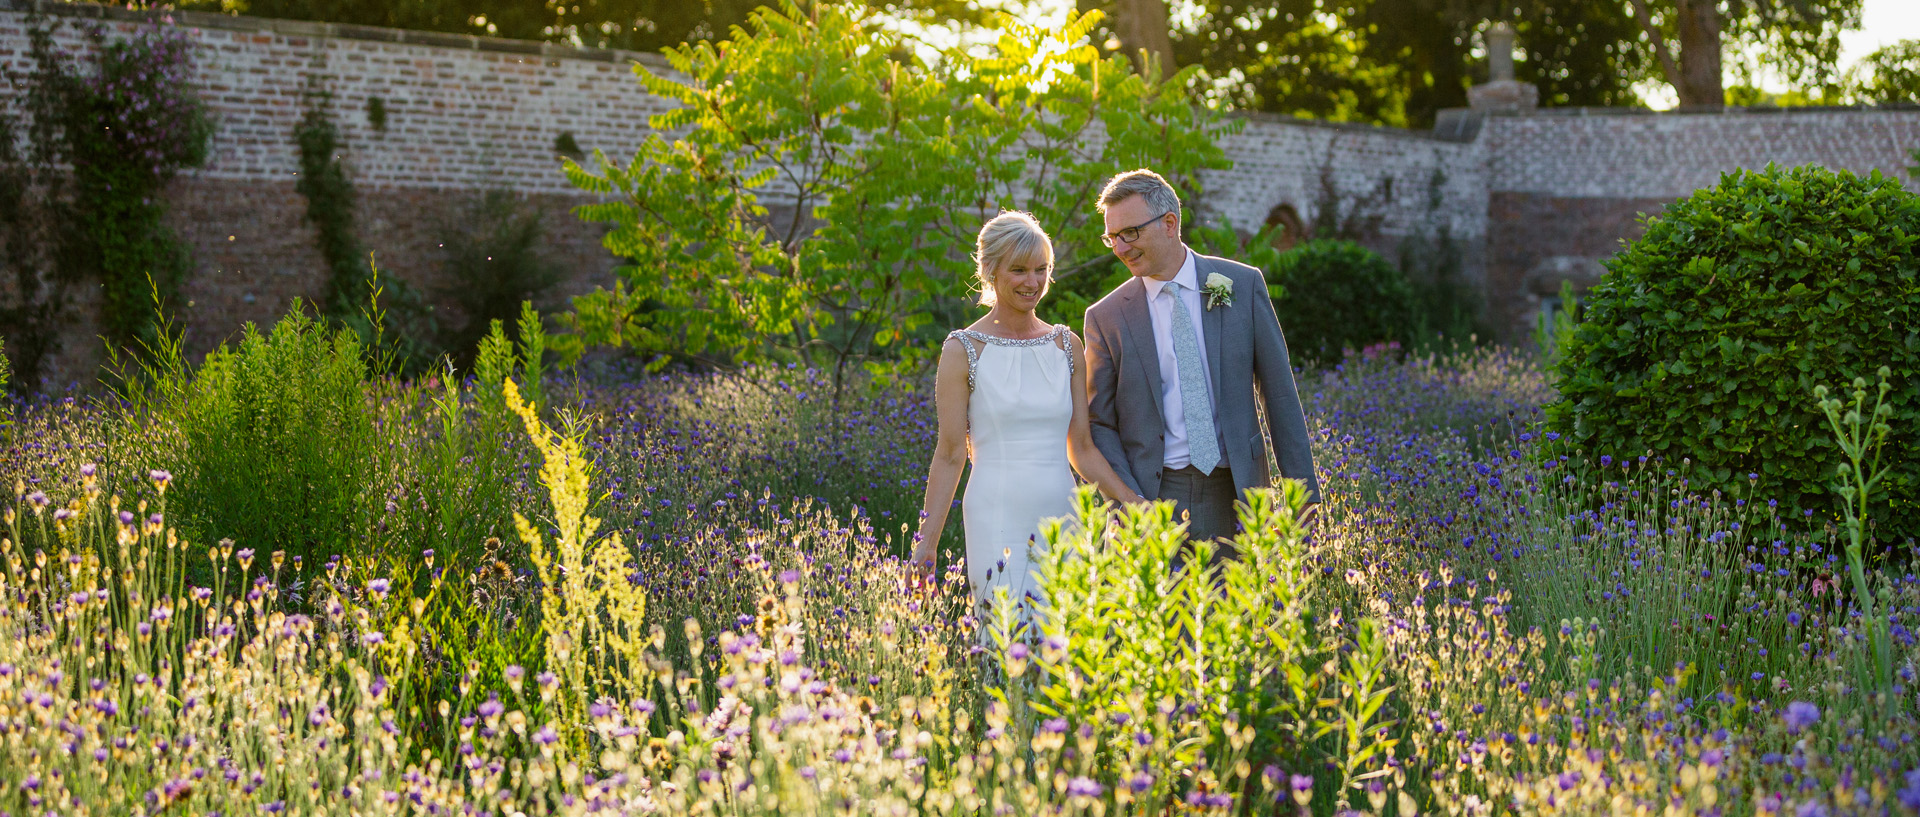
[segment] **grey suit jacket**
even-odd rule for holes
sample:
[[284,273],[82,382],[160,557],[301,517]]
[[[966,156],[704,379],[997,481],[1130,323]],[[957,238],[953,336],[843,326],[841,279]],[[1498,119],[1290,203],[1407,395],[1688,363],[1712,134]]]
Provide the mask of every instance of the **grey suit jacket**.
[[[1256,414],[1254,384],[1259,384],[1282,477],[1305,481],[1312,501],[1320,501],[1319,487],[1313,467],[1306,426],[1283,336],[1261,271],[1240,263],[1195,253],[1196,274],[1203,285],[1210,274],[1219,273],[1232,280],[1232,304],[1203,311],[1202,327],[1218,429],[1225,443],[1225,459],[1233,474],[1237,494],[1273,484]],[[1145,287],[1139,278],[1132,278],[1086,310],[1084,325],[1089,384],[1089,416],[1093,441],[1122,479],[1147,498],[1157,497],[1163,468],[1165,424],[1161,400],[1161,375]]]

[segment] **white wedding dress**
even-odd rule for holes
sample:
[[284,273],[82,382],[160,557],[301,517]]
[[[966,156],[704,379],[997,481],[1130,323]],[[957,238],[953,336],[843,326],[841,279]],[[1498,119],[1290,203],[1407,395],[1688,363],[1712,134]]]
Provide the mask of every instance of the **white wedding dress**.
[[1073,414],[1072,379],[1076,374],[1067,327],[1057,324],[1046,337],[1014,341],[970,330],[957,330],[950,335],[961,341],[969,360],[969,445],[972,468],[962,502],[968,572],[976,604],[990,605],[998,588],[1007,588],[1009,600],[1032,611],[1045,601],[1031,572],[1031,554],[1046,547],[1039,530],[1042,519],[1071,515],[1074,481],[1067,456],[1067,436]]

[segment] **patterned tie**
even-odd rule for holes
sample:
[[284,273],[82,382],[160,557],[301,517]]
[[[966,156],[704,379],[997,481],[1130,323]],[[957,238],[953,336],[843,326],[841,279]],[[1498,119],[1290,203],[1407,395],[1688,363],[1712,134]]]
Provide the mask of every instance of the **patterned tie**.
[[1181,286],[1170,281],[1163,289],[1172,296],[1172,331],[1191,465],[1203,473],[1210,473],[1219,462],[1220,454],[1213,422],[1205,368],[1200,359],[1198,340],[1189,312],[1180,296]]

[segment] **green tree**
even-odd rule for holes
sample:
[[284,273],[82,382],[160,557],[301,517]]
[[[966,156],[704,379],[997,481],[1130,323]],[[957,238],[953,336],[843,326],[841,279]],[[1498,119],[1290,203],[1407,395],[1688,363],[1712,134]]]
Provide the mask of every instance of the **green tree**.
[[1853,95],[1865,102],[1920,102],[1920,40],[1905,40],[1882,48],[1865,57],[1854,69],[1849,79]]
[[1577,106],[1629,106],[1641,104],[1632,84],[1650,76],[1651,63],[1641,49],[1634,47],[1641,33],[1627,10],[1620,3],[1589,3],[1529,0],[1518,5],[1518,12],[1512,20],[1517,34],[1517,46],[1524,52],[1516,62],[1517,79],[1537,85],[1542,107]]
[[[1674,88],[1681,106],[1719,107],[1725,103],[1724,79],[1729,70],[1750,86],[1758,75],[1772,72],[1799,89],[1837,91],[1841,78],[1837,71],[1840,31],[1859,27],[1862,0],[1628,0],[1643,37],[1634,45],[1648,54],[1659,69],[1659,76]],[[1732,67],[1723,65],[1722,54],[1738,55]]]
[[[1516,65],[1519,79],[1538,85],[1543,106],[1638,104],[1632,85],[1647,79],[1673,84],[1683,104],[1723,104],[1722,52],[1748,55],[1724,67],[1747,85],[1764,71],[1776,73],[1812,97],[1832,97],[1841,82],[1835,71],[1839,31],[1858,25],[1860,0],[1627,0],[1600,4],[1583,0],[1339,0],[1197,0],[1173,18],[1170,50],[1179,66],[1200,66],[1199,88],[1214,102],[1233,107],[1333,119],[1419,127],[1430,124],[1440,110],[1465,106],[1467,87],[1484,78],[1483,57],[1475,55],[1477,34],[1489,19],[1513,24],[1522,54]],[[1121,19],[1163,0],[1077,0],[1079,9],[1108,11],[1117,19],[1101,30],[1107,47],[1129,53],[1142,46],[1129,38]]]
[[1054,233],[1059,261],[1052,317],[1074,323],[1086,304],[1116,282],[1112,256],[1099,246],[1093,199],[1108,176],[1120,170],[1152,165],[1193,195],[1198,170],[1226,164],[1215,140],[1231,126],[1184,95],[1185,75],[1149,82],[1120,57],[1104,59],[1082,42],[1099,15],[1084,15],[1051,32],[1008,21],[996,49],[982,57],[949,51],[933,66],[916,59],[867,12],[827,8],[812,16],[790,6],[755,12],[749,28],[722,45],[692,44],[666,52],[685,83],[641,71],[648,90],[680,105],[652,121],[655,131],[625,166],[596,154],[593,172],[569,161],[567,171],[575,185],[613,200],[577,209],[584,219],[612,224],[605,245],[629,263],[618,269],[616,286],[575,299],[568,353],[590,344],[630,345],[647,354],[685,354],[720,364],[803,357],[845,374],[851,366],[921,362],[938,349],[937,336],[962,316],[972,269],[968,253],[980,224],[1001,208],[1028,208]]

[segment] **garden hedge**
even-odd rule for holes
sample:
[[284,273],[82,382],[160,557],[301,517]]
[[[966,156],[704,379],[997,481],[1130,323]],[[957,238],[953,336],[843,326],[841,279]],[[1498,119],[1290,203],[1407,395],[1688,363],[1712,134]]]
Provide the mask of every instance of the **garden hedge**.
[[1293,357],[1302,364],[1328,364],[1340,361],[1345,348],[1359,348],[1388,340],[1408,344],[1419,321],[1414,289],[1403,272],[1381,256],[1352,241],[1319,238],[1282,253],[1268,273],[1276,311]]
[[1840,462],[1839,449],[1813,394],[1816,386],[1840,387],[1864,377],[1873,393],[1881,365],[1891,368],[1893,417],[1884,460],[1893,467],[1874,513],[1881,541],[1907,539],[1920,529],[1914,493],[1920,481],[1920,458],[1914,455],[1920,410],[1920,199],[1877,171],[1867,178],[1812,166],[1784,169],[1771,166],[1760,172],[1736,171],[1644,220],[1646,233],[1607,262],[1607,274],[1587,295],[1586,312],[1559,365],[1561,399],[1547,409],[1550,425],[1587,456],[1635,457],[1652,452],[1672,468],[1687,468],[1700,489],[1716,487],[1814,512],[1815,523],[1838,512],[1829,486]]

